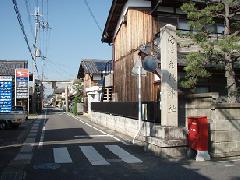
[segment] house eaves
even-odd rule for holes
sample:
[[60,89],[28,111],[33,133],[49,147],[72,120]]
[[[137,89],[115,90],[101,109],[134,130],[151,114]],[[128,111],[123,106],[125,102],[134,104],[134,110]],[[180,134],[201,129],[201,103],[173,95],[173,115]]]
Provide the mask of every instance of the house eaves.
[[5,75],[14,76],[15,74],[15,69],[24,68],[28,68],[28,61],[26,60],[0,60],[0,75],[7,76]]
[[115,29],[117,25],[119,19],[121,15],[122,10],[125,4],[128,0],[113,0],[112,3],[107,20],[105,24],[105,27],[102,36],[102,42],[108,43],[112,43],[112,38],[114,35]]
[[85,59],[81,61],[80,67],[78,73],[77,78],[83,78],[85,74],[93,75],[94,74],[100,74],[105,70],[106,66],[106,64],[110,61],[108,60],[103,60],[89,59]]
[[151,0],[113,0],[112,5],[110,9],[109,14],[107,21],[105,25],[105,28],[102,35],[102,42],[111,43],[112,43],[113,38],[123,22],[125,21],[125,18],[124,18],[127,12],[128,8],[147,8],[151,9]]

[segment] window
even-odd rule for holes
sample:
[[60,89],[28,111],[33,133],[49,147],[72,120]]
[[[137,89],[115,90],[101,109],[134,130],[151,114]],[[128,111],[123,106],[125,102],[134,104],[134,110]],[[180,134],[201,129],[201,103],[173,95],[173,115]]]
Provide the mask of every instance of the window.
[[183,19],[178,19],[178,23],[177,27],[179,31],[180,29],[181,33],[185,34],[189,32],[187,31],[190,31],[190,27],[187,21]]
[[209,91],[208,87],[197,87],[194,91],[194,93],[208,93]]

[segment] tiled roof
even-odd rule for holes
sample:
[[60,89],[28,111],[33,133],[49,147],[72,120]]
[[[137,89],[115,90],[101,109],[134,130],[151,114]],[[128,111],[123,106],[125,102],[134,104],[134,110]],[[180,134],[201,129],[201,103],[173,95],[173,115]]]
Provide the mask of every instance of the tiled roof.
[[3,75],[14,76],[15,74],[15,69],[20,68],[28,68],[28,62],[25,60],[0,60],[0,75],[5,76]]
[[[81,61],[80,67],[78,73],[78,77],[83,77],[84,74],[101,74],[103,70],[104,71],[106,70],[106,66],[108,62],[112,62],[108,60],[103,60],[89,59],[85,59]],[[110,64],[111,66],[111,63]]]

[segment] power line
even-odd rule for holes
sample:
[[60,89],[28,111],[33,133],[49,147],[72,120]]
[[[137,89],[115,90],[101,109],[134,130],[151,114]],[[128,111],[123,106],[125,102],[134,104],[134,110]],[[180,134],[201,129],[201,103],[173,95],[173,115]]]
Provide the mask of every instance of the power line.
[[73,75],[68,72],[69,71],[65,71],[67,70],[62,67],[66,67],[65,66],[58,63],[55,63],[55,62],[48,59],[48,63],[52,63],[50,64],[54,65],[55,69],[57,65],[59,67],[56,69],[60,69],[62,71],[58,71],[62,73],[63,71],[66,75],[67,74],[72,76]]
[[90,14],[94,21],[100,32],[104,32],[103,31],[98,22],[92,10],[89,5],[88,1],[86,0],[84,0],[84,2],[86,6],[87,7]]
[[12,0],[14,7],[15,12],[17,16],[17,19],[19,23],[20,27],[24,37],[24,39],[27,45],[28,50],[35,65],[35,67],[37,71],[38,74],[38,68],[35,61],[32,51],[29,44],[28,38],[25,32],[24,24],[23,24],[20,12],[18,8],[16,0]]
[[33,20],[31,18],[30,7],[29,9],[29,4],[28,0],[25,0],[25,4],[28,16],[28,21],[30,28],[33,38],[34,38],[34,32],[31,20]]
[[[63,71],[62,71],[57,68],[56,69],[56,64],[53,63],[49,64],[50,61],[45,62],[48,63],[48,66],[45,67],[45,69],[52,73],[56,74],[58,77],[65,78],[67,79],[72,78],[70,77],[74,75],[67,73],[69,72],[64,71],[66,72],[64,74]],[[52,68],[50,68],[51,65]]]

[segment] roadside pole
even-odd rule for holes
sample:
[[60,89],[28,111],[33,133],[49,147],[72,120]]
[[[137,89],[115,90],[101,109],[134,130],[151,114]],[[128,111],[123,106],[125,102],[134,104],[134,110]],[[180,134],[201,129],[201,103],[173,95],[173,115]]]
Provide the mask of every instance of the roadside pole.
[[141,120],[142,122],[141,113],[141,71],[142,67],[139,66],[138,69],[138,128],[140,132],[141,128]]
[[143,69],[141,60],[139,59],[137,59],[135,64],[133,68],[132,67],[132,72],[130,73],[134,76],[137,76],[137,80],[138,84],[137,86],[137,90],[138,96],[137,94],[138,100],[138,130],[136,134],[133,139],[133,144],[134,144],[136,137],[140,134],[142,126],[142,104],[141,100],[142,102],[141,91],[141,76],[145,76],[146,75],[146,71]]
[[66,104],[65,102],[66,106],[66,112],[69,112],[68,101],[68,85],[66,85],[65,92],[65,100]]

